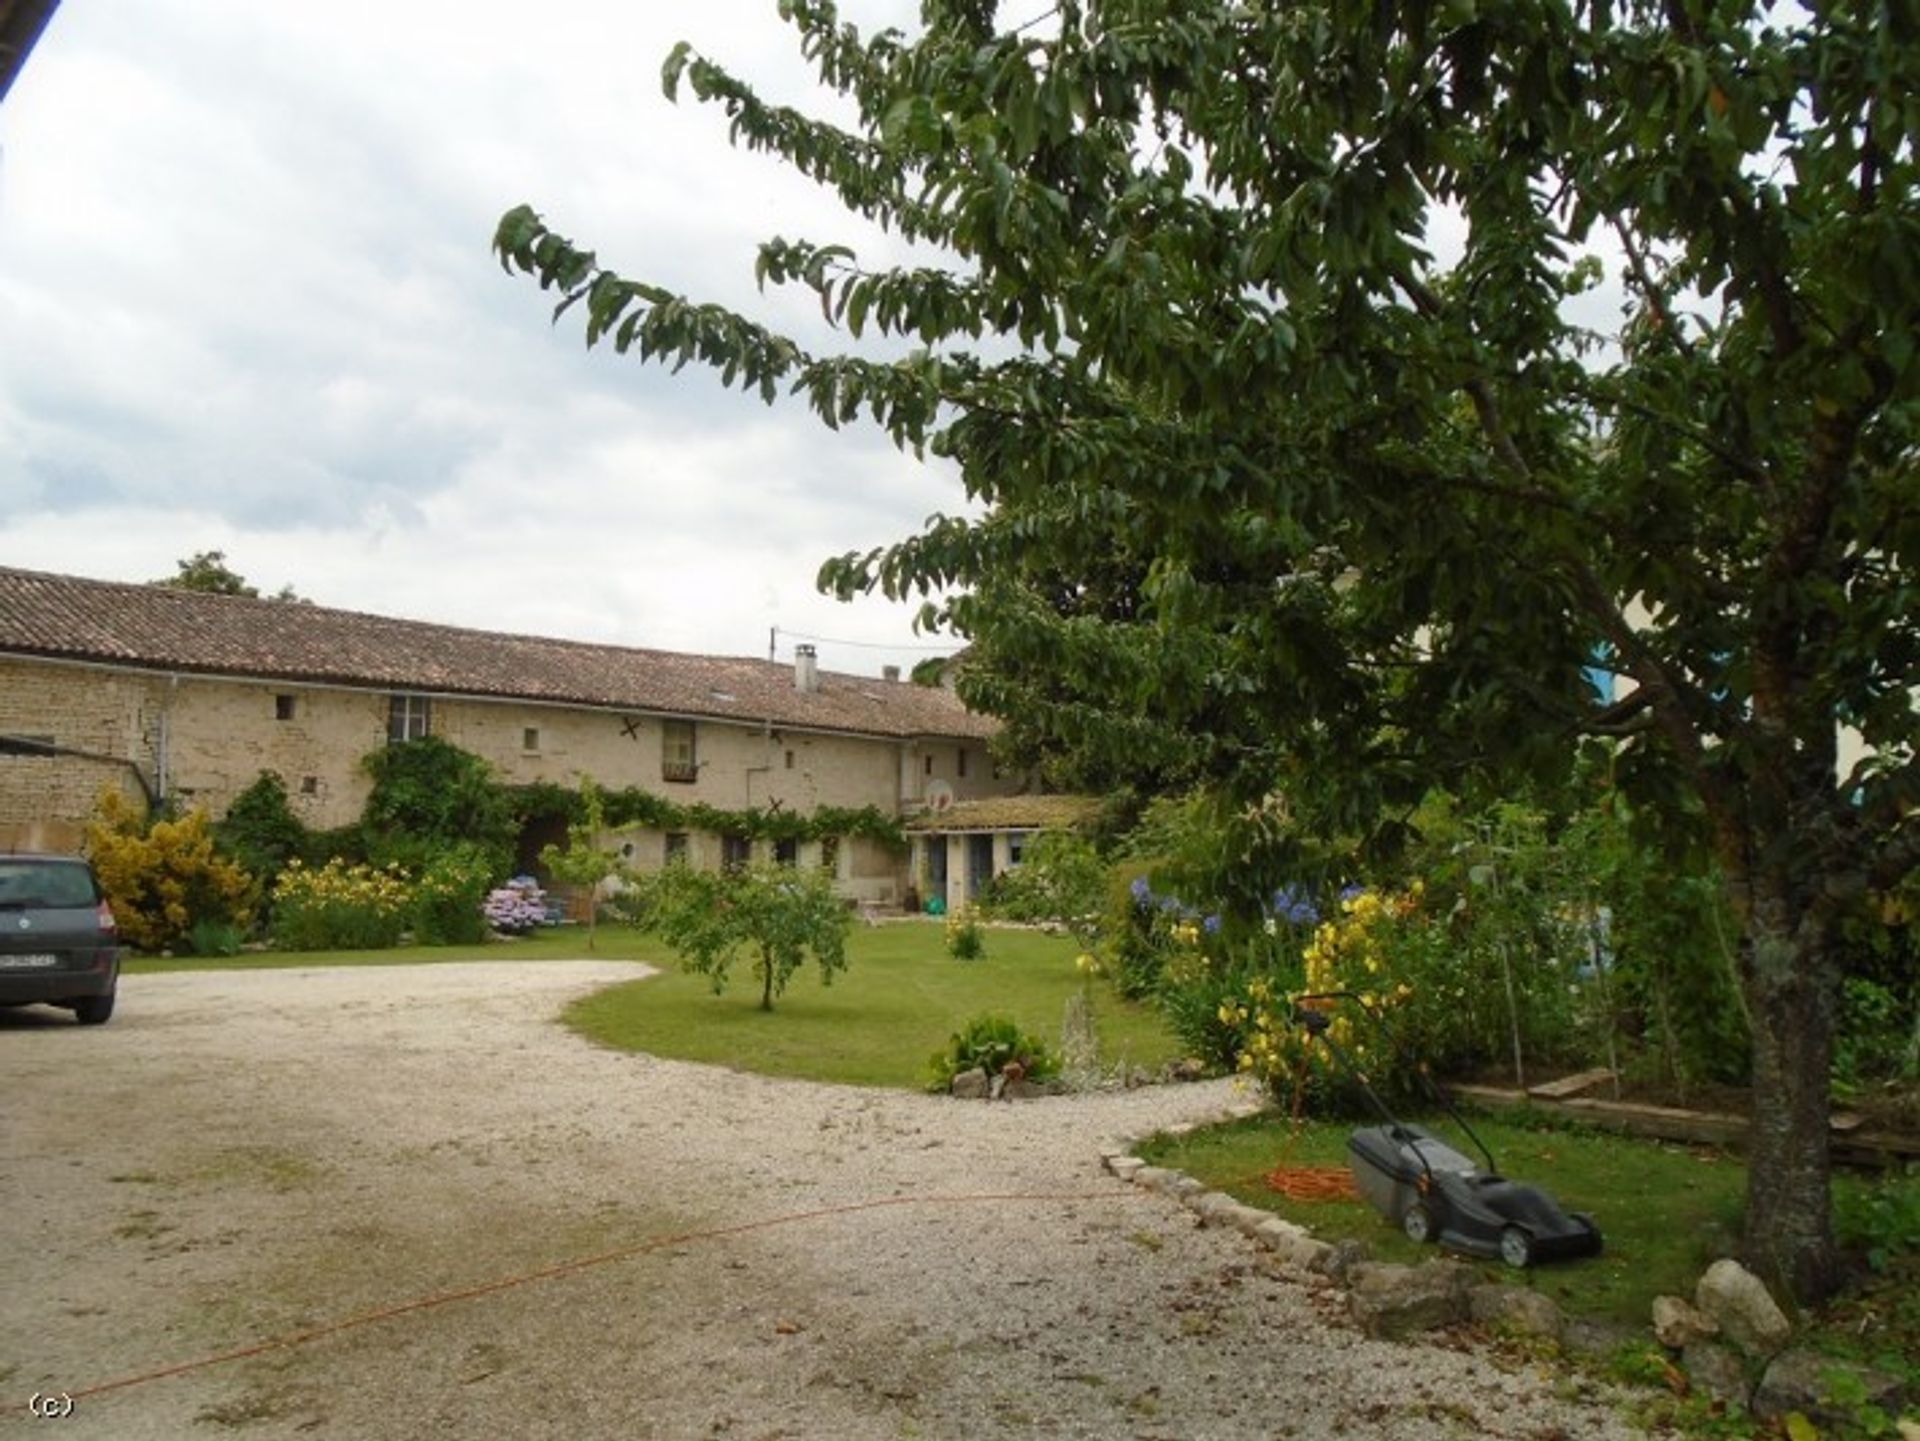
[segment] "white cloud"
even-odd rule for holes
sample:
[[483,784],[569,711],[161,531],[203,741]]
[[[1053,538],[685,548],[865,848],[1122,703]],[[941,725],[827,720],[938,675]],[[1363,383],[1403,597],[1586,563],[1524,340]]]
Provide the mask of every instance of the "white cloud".
[[[728,0],[684,8],[577,0],[532,11],[502,2],[259,6],[240,0],[105,1],[60,10],[0,118],[0,563],[127,579],[167,575],[177,558],[211,547],[265,588],[287,582],[324,603],[466,624],[719,652],[757,652],[769,626],[915,645],[901,608],[840,606],[816,596],[812,579],[825,556],[905,536],[931,511],[962,505],[957,483],[860,430],[830,435],[794,401],[769,409],[693,370],[678,376],[582,347],[577,326],[549,327],[550,298],[498,270],[487,245],[500,212],[526,200],[625,271],[755,312],[820,344],[821,324],[805,297],[759,297],[750,278],[755,246],[772,233],[861,238],[837,204],[774,160],[730,150],[718,112],[659,94],[659,63],[682,36],[786,102],[807,102],[811,79],[769,2]],[[847,5],[848,19],[912,24],[912,0]],[[882,654],[848,650],[838,662],[873,670]]]

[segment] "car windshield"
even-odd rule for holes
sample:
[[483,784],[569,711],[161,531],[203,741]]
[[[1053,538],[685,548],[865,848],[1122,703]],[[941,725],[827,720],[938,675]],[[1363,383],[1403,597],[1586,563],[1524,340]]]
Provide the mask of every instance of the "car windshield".
[[0,909],[50,909],[91,907],[98,901],[90,871],[84,864],[0,858]]

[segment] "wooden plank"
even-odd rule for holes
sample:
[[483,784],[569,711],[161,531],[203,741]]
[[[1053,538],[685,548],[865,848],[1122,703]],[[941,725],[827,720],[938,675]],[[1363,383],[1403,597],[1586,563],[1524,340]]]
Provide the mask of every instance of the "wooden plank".
[[1576,1096],[1599,1085],[1616,1080],[1615,1073],[1609,1068],[1602,1067],[1588,1070],[1528,1088],[1527,1095],[1538,1099],[1563,1100]]
[[[1696,1144],[1742,1146],[1747,1138],[1748,1118],[1729,1113],[1691,1111],[1681,1108],[1581,1098],[1557,1100],[1502,1087],[1465,1084],[1448,1088],[1456,1099],[1494,1110],[1522,1107],[1624,1134]],[[1880,1168],[1920,1159],[1920,1135],[1865,1129],[1858,1118],[1842,1116],[1842,1127],[1830,1139],[1830,1155],[1834,1163],[1858,1167]]]

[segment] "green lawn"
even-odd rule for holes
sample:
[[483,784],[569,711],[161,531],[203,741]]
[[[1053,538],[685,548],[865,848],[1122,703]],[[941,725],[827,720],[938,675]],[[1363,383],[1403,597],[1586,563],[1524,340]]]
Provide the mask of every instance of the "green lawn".
[[[1004,1013],[1057,1048],[1067,998],[1081,989],[1071,940],[1026,930],[986,927],[987,956],[962,963],[946,956],[940,921],[908,921],[854,929],[848,940],[849,968],[825,989],[813,967],[797,974],[771,1014],[762,1012],[746,962],[736,962],[730,991],[716,998],[704,976],[682,974],[666,946],[627,927],[602,927],[588,953],[583,930],[571,926],[518,941],[467,947],[414,947],[358,952],[252,953],[232,958],[133,959],[124,968],[134,975],[177,971],[575,959],[642,960],[660,967],[663,974],[600,991],[568,1008],[566,1022],[587,1038],[612,1046],[765,1074],[914,1089],[926,1084],[929,1058],[966,1019],[986,1011]],[[1157,1067],[1178,1054],[1177,1043],[1154,1010],[1120,1001],[1105,983],[1091,986],[1102,1064]]]
[[585,928],[578,926],[553,927],[521,940],[487,942],[471,946],[413,946],[363,951],[289,952],[276,951],[250,952],[234,957],[127,958],[122,969],[132,975],[190,971],[374,965],[387,966],[482,961],[574,960],[583,959],[636,960],[672,964],[670,953],[658,942],[624,926],[601,926],[596,933],[594,950],[588,951]]
[[[1514,1272],[1495,1262],[1482,1263],[1489,1277],[1533,1287],[1556,1299],[1568,1313],[1646,1325],[1656,1294],[1692,1295],[1696,1279],[1736,1236],[1745,1187],[1745,1169],[1739,1158],[1723,1152],[1624,1138],[1599,1132],[1538,1128],[1473,1116],[1472,1124],[1493,1152],[1503,1174],[1547,1188],[1565,1208],[1593,1213],[1606,1241],[1602,1257]],[[1248,1204],[1269,1208],[1308,1226],[1323,1239],[1357,1238],[1381,1260],[1412,1263],[1441,1253],[1408,1241],[1371,1208],[1357,1201],[1295,1203],[1278,1196],[1263,1180],[1278,1165],[1345,1166],[1352,1123],[1307,1122],[1299,1131],[1286,1119],[1266,1116],[1174,1137],[1156,1137],[1138,1150],[1143,1159],[1186,1172]],[[1476,1156],[1466,1139],[1445,1119],[1425,1122],[1451,1144]],[[1867,1183],[1845,1175],[1836,1182],[1836,1200],[1844,1204]]]
[[[946,956],[941,922],[915,921],[856,929],[849,942],[849,969],[824,989],[813,967],[796,974],[771,1014],[758,1010],[758,992],[742,963],[736,963],[731,989],[716,998],[704,977],[677,972],[613,987],[574,1003],[565,1020],[583,1035],[612,1046],[761,1073],[865,1085],[917,1088],[927,1083],[929,1059],[968,1018],[983,1012],[1001,1012],[1057,1048],[1067,999],[1082,988],[1071,940],[1030,931],[986,927],[986,957],[965,963]],[[1154,1010],[1119,1001],[1107,985],[1091,987],[1102,1063],[1156,1067],[1178,1054],[1178,1046]]]

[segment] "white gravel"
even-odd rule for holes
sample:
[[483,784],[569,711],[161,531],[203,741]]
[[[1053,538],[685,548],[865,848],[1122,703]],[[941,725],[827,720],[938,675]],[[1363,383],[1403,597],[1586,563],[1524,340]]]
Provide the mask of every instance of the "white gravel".
[[[1338,1292],[1274,1269],[1248,1241],[1103,1173],[1100,1141],[1221,1115],[1237,1098],[1226,1082],[1003,1106],[766,1079],[595,1048],[555,1023],[567,1000],[645,968],[573,961],[130,976],[111,1024],[86,1030],[47,1010],[0,1012],[0,1434],[127,1441],[180,1437],[929,1438],[1514,1438],[1583,1441],[1630,1434],[1599,1402],[1560,1398],[1564,1382],[1470,1349],[1368,1342],[1344,1321]],[[73,1396],[73,1415],[56,1424],[27,1416],[34,1392]],[[222,1354],[316,1330],[311,1338],[207,1365]]]

